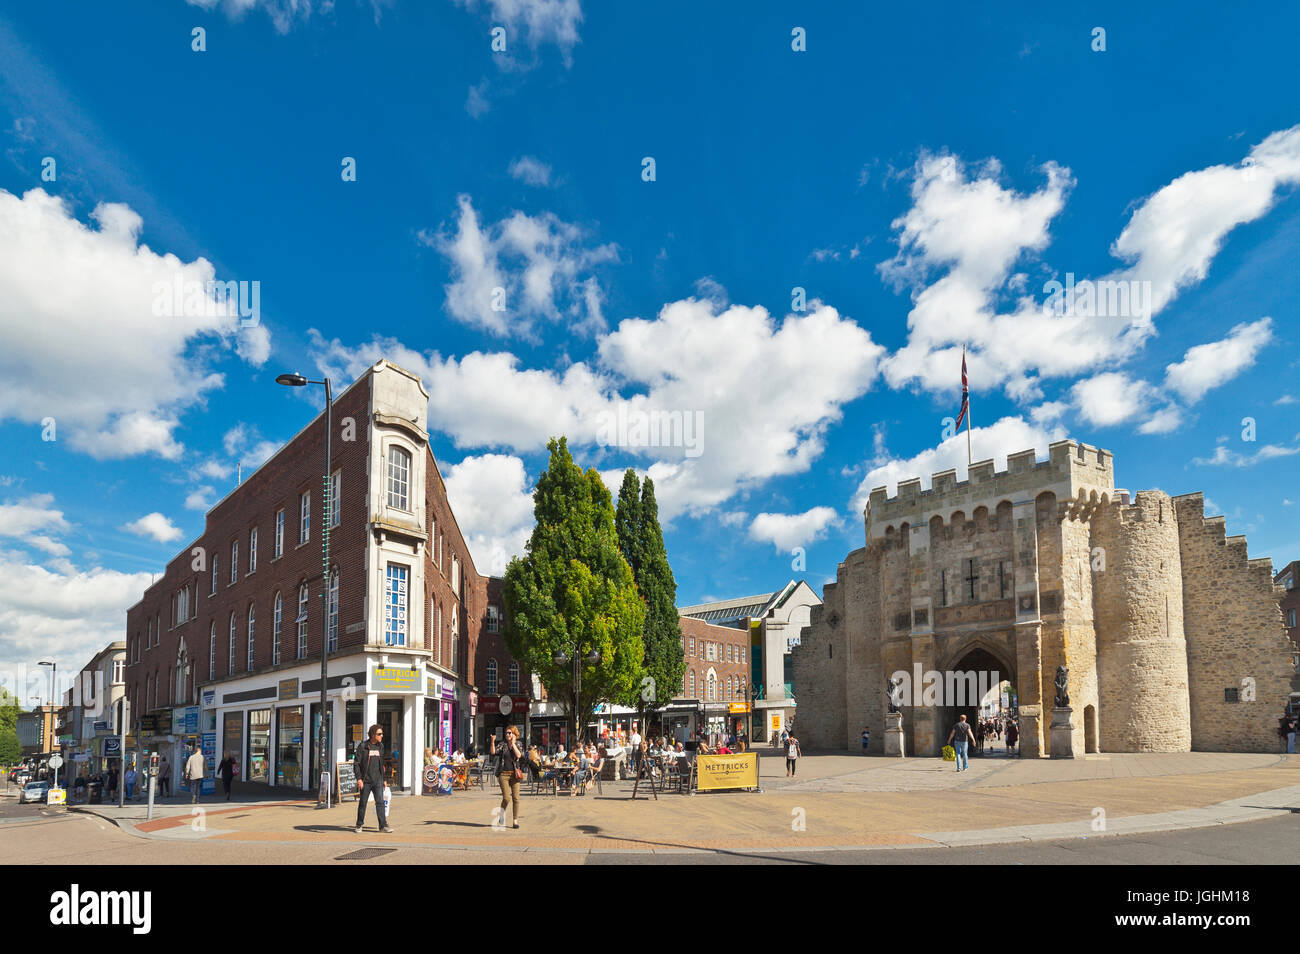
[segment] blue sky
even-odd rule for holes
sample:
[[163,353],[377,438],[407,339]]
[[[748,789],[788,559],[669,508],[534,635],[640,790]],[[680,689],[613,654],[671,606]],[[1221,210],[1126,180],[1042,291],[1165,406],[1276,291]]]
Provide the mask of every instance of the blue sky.
[[[968,346],[977,460],[1072,437],[1113,450],[1121,487],[1204,493],[1275,567],[1300,557],[1295,498],[1300,446],[1295,257],[1300,249],[1300,121],[1287,72],[1300,10],[1176,4],[1135,12],[1117,4],[1062,11],[1029,4],[880,9],[848,4],[664,4],[633,12],[584,0],[166,1],[60,11],[33,4],[0,17],[0,579],[0,665],[29,665],[57,637],[70,670],[120,631],[125,609],[174,551],[201,532],[205,509],[312,417],[316,397],[275,387],[280,370],[332,374],[340,387],[380,355],[421,373],[430,392],[434,449],[481,570],[496,571],[531,528],[530,492],[549,435],[567,433],[580,461],[613,475],[629,464],[656,477],[681,604],[773,589],[795,576],[820,587],[862,538],[861,503],[870,487],[965,464],[965,437],[945,437],[943,418],[957,414],[961,345]],[[156,316],[152,284],[173,278],[259,282],[257,325],[244,327],[233,314]],[[607,444],[600,427],[622,408],[634,416],[674,411],[701,417],[699,450]],[[1124,314],[1046,316],[1047,284],[1120,280],[1138,296]]]

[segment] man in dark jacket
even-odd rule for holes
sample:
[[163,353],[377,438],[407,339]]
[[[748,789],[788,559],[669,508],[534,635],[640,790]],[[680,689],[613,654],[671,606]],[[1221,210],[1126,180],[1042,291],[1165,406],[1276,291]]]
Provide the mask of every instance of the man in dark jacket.
[[355,829],[356,833],[362,833],[367,801],[372,793],[375,799],[379,830],[386,833],[393,831],[387,824],[383,799],[383,770],[384,748],[382,744],[383,730],[379,724],[370,726],[368,740],[358,744],[354,758],[354,769],[358,783],[362,786],[358,801],[358,811]]

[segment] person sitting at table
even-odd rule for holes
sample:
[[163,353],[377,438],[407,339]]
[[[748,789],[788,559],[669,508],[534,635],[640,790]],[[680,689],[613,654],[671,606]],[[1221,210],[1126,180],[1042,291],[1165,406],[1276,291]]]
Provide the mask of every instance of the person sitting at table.
[[570,796],[576,796],[579,790],[584,784],[589,773],[590,763],[585,749],[580,747],[574,754],[576,770],[571,777]]
[[433,750],[426,746],[424,753],[424,764],[426,767],[438,765]]
[[452,763],[458,765],[463,763],[466,761],[464,753],[461,749],[457,748],[453,753],[451,757]]

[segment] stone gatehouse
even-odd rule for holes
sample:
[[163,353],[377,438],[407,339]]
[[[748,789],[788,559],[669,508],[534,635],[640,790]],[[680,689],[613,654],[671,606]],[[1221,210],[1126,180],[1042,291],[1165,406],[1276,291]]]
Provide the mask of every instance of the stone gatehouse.
[[[887,679],[896,672],[996,671],[1013,685],[1018,700],[1023,756],[1048,756],[1055,670],[1066,665],[1074,727],[1073,752],[1208,751],[1277,751],[1277,721],[1290,693],[1295,647],[1287,636],[1269,559],[1248,559],[1244,536],[1225,537],[1224,517],[1204,517],[1201,493],[1172,497],[1157,489],[1131,495],[1114,487],[1112,454],[1071,440],[1051,444],[1047,461],[1038,461],[1032,449],[1008,456],[1006,472],[995,472],[993,460],[972,464],[968,480],[959,483],[951,470],[935,474],[927,491],[917,478],[900,482],[894,497],[876,488],[865,509],[865,544],[842,561],[794,654],[795,679],[800,687],[798,730],[805,747],[858,749],[862,727],[871,728],[871,751],[882,752]],[[974,714],[977,706],[928,705],[909,697],[901,708],[908,755],[937,755],[959,710]]]

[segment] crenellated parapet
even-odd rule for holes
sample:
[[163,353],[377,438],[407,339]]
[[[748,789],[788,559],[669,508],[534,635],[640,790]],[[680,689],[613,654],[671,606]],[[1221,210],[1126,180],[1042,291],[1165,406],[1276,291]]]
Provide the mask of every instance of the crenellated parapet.
[[958,481],[955,469],[932,474],[929,487],[923,490],[920,478],[899,481],[894,497],[889,496],[886,486],[872,490],[864,514],[867,542],[882,539],[905,523],[913,527],[926,525],[936,515],[946,524],[958,511],[968,518],[979,506],[994,511],[1002,501],[1018,504],[1033,500],[1042,493],[1053,493],[1065,508],[1063,515],[1082,516],[1083,512],[1112,501],[1114,494],[1113,458],[1109,451],[1072,440],[1062,440],[1049,445],[1047,460],[1038,460],[1034,449],[1008,454],[1006,470],[998,471],[992,459],[971,463],[966,481]]

